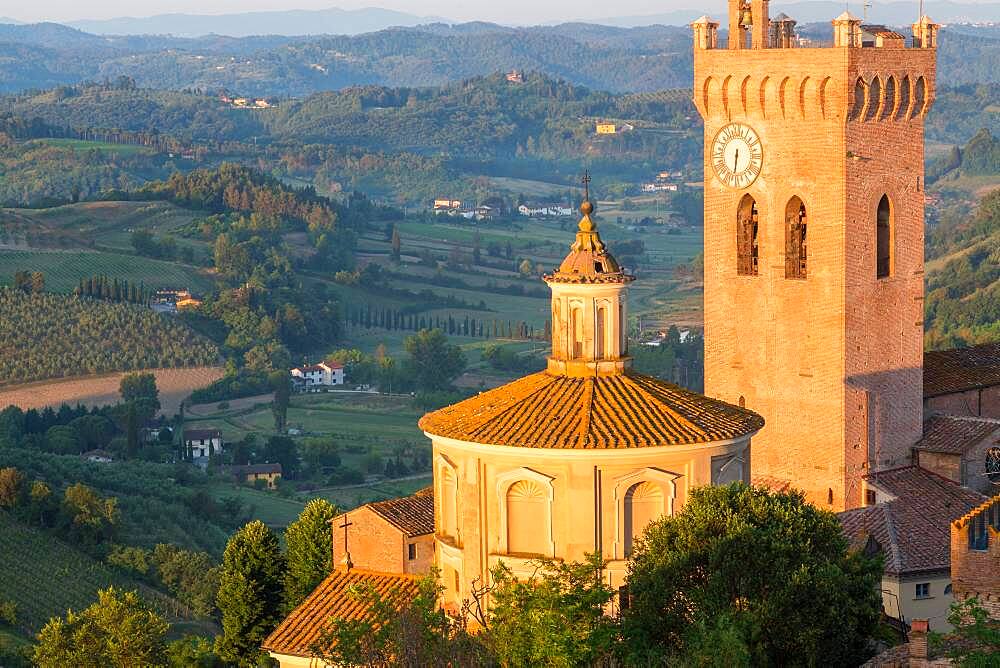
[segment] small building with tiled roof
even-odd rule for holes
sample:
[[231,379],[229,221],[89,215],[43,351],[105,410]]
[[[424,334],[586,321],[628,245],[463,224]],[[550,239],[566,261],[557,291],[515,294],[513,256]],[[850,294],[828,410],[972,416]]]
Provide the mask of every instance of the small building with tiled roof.
[[923,438],[914,445],[914,463],[950,479],[957,483],[983,493],[990,493],[1000,481],[1000,420],[982,418],[935,415],[925,421]]
[[636,372],[632,368],[627,339],[627,289],[634,279],[610,253],[592,221],[593,205],[586,196],[574,244],[557,270],[543,278],[551,290],[552,351],[545,370],[425,415],[418,424],[433,443],[436,566],[441,570],[444,605],[451,608],[469,597],[473,582],[489,582],[490,570],[502,561],[516,574],[531,575],[538,556],[578,562],[597,550],[605,557],[610,586],[622,586],[633,541],[653,519],[679,511],[692,487],[749,480],[750,439],[764,424],[756,413]]
[[325,638],[332,624],[340,620],[370,620],[371,609],[364,596],[369,591],[398,609],[403,609],[417,596],[420,579],[412,575],[384,573],[339,566],[297,607],[293,610],[263,642],[262,647],[283,668],[319,668],[327,664],[314,656],[320,653],[315,646],[325,644]]
[[939,351],[924,352],[923,381],[924,409],[926,414],[943,413],[952,415],[973,416],[1000,419],[1000,341],[970,347]]
[[264,486],[268,489],[272,490],[277,488],[277,483],[281,479],[283,471],[282,467],[280,463],[261,463],[263,464],[235,465],[225,467],[224,470],[234,477],[237,483],[244,484],[244,483],[253,485],[259,481],[262,481]]
[[206,460],[214,454],[221,453],[223,445],[222,432],[218,429],[211,428],[207,429],[193,428],[183,430],[183,439],[186,456],[193,461]]
[[959,602],[974,597],[993,620],[1000,623],[1000,493],[951,523],[951,572],[954,596]]
[[429,573],[433,564],[434,552],[434,500],[432,487],[427,487],[409,496],[366,504],[335,517],[331,522],[334,564],[345,562],[345,542],[353,564],[358,568],[376,571],[420,575]]
[[301,391],[317,391],[339,385],[343,385],[345,381],[344,368],[342,364],[334,360],[326,360],[317,364],[294,367],[290,371],[293,387]]
[[857,548],[880,552],[884,555],[883,604],[886,615],[906,623],[918,618],[930,620],[932,630],[948,629],[946,620],[951,602],[951,523],[982,503],[986,497],[916,465],[873,473],[863,480],[867,506],[838,514],[845,534]]

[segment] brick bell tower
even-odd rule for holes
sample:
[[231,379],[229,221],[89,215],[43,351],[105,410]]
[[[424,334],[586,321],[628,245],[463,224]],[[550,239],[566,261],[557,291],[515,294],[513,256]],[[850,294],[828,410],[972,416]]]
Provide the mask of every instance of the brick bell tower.
[[923,195],[924,118],[933,100],[937,25],[923,15],[914,26],[911,40],[883,26],[866,25],[846,12],[833,21],[833,43],[805,49],[794,35],[795,21],[782,14],[770,19],[767,0],[729,0],[728,45],[718,44],[718,24],[705,16],[694,22],[694,102],[704,120],[705,255],[705,394],[750,408],[765,417],[766,425],[754,440],[750,472],[760,480],[799,487],[817,506],[837,510],[862,505],[860,478],[867,472],[906,464],[922,429]]

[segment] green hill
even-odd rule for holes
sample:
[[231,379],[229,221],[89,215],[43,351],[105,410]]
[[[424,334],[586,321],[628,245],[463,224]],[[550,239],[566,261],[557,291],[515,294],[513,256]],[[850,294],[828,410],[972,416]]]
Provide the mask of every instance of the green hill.
[[614,95],[571,84],[544,75],[528,73],[522,83],[509,82],[504,75],[494,74],[434,88],[353,87],[337,92],[320,93],[298,101],[287,102],[266,117],[267,127],[276,139],[358,146],[398,151],[405,150],[473,159],[538,158],[573,160],[583,154],[602,153],[596,140],[594,124],[598,118],[633,124],[634,130],[602,139],[615,144],[611,155],[651,156],[675,143],[662,130],[697,132],[697,126],[687,119],[694,114],[688,91],[677,90],[651,95]]
[[0,601],[13,601],[17,607],[17,627],[27,633],[36,633],[52,616],[64,615],[67,609],[81,610],[92,603],[98,589],[113,586],[128,590],[138,589],[143,596],[170,618],[188,620],[190,616],[179,602],[111,569],[99,561],[44,532],[24,526],[0,512]]
[[113,303],[56,294],[31,294],[18,290],[0,287],[0,383],[20,383],[51,378],[150,368],[212,365],[217,361],[219,354],[216,346],[178,320],[160,315],[145,307],[121,303]]
[[942,180],[955,179],[965,176],[1000,176],[1000,140],[996,139],[988,128],[982,128],[970,139],[964,147],[953,146],[948,153],[934,160],[927,166],[926,179],[929,184]]
[[926,249],[925,343],[930,350],[1000,340],[1000,187],[983,197],[974,213],[970,215],[946,215],[927,236]]

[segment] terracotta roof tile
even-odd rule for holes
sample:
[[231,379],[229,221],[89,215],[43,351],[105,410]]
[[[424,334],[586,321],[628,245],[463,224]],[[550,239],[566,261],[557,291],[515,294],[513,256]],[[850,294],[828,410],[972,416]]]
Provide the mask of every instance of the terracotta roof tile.
[[885,552],[885,572],[890,575],[947,570],[950,565],[950,523],[981,503],[986,497],[915,465],[873,474],[867,477],[868,483],[897,498],[876,505],[843,512],[838,515],[845,533],[857,547],[863,546],[869,534],[875,538]]
[[332,573],[287,617],[278,626],[263,642],[262,648],[267,651],[283,654],[304,657],[311,657],[310,646],[317,641],[332,619],[348,619],[359,620],[368,618],[370,612],[366,605],[356,594],[359,587],[371,586],[380,598],[391,600],[396,607],[401,609],[416,596],[418,589],[418,576],[390,574],[354,569],[348,572],[338,569]]
[[264,463],[262,464],[238,465],[232,465],[224,469],[233,475],[239,476],[243,476],[251,474],[282,474],[282,467],[280,463]]
[[962,454],[991,436],[1000,432],[1000,421],[982,418],[950,416],[943,415],[929,418],[924,424],[922,439],[914,445],[914,449],[932,452],[936,452]]
[[1000,341],[967,348],[924,352],[924,370],[923,391],[924,398],[996,385],[1000,385]]
[[577,378],[538,372],[424,416],[418,423],[422,430],[431,434],[474,443],[558,449],[609,449],[704,443],[750,435],[763,427],[763,418],[753,412],[701,395],[666,382],[629,371],[619,375]]
[[373,511],[410,537],[430,534],[434,533],[434,500],[432,487],[426,487],[409,496],[367,504]]
[[905,36],[883,25],[875,24],[862,24],[862,30],[872,35],[879,36],[891,39],[905,39]]

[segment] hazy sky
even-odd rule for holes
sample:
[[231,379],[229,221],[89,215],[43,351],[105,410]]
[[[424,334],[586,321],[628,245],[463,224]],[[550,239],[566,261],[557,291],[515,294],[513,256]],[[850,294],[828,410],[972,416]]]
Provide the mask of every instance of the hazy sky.
[[336,6],[348,9],[375,6],[402,11],[423,16],[440,16],[460,21],[484,20],[515,24],[524,24],[552,21],[652,14],[693,7],[713,8],[723,6],[723,0],[623,0],[613,3],[602,0],[446,0],[138,0],[35,0],[31,2],[0,0],[0,15],[24,21],[64,21],[89,18],[110,18],[122,16],[146,16],[172,12],[205,14],[290,9],[319,9]]

